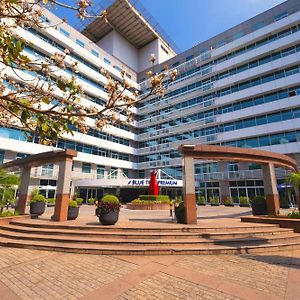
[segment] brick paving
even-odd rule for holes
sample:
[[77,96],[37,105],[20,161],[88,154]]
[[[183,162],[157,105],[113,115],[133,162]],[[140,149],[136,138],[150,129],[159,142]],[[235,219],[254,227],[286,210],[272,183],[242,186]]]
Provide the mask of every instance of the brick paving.
[[249,255],[173,256],[109,256],[63,253],[24,249],[0,248],[0,299],[10,300],[25,299],[83,299],[115,299],[120,300],[131,299],[135,300],[154,299],[210,299],[214,300],[229,299],[268,299],[273,300],[285,299],[290,300],[299,299],[300,288],[300,250],[281,253],[274,253],[270,255]]

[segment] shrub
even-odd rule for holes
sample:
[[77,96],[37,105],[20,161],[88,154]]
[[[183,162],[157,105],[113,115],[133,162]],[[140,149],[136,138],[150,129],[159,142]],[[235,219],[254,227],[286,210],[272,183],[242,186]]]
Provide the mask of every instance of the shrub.
[[94,204],[95,202],[95,198],[89,198],[88,201],[89,204]]
[[76,198],[75,200],[79,206],[80,205],[83,203],[83,198]]
[[240,205],[242,205],[249,206],[250,202],[248,197],[244,196],[241,196],[239,199]]
[[20,215],[21,214],[17,211],[7,211],[9,210],[5,211],[1,213],[0,212],[0,217],[7,217]]
[[233,200],[230,196],[229,198],[226,198],[224,202],[224,205],[227,206],[233,206],[234,204]]
[[45,202],[46,200],[44,196],[40,194],[37,194],[35,195],[31,198],[30,203],[41,202]]
[[52,204],[56,203],[55,202],[55,198],[50,198],[46,199],[47,201],[47,203]]
[[300,212],[298,211],[293,211],[287,215],[288,218],[299,219],[300,219]]
[[198,199],[197,204],[200,205],[205,205],[206,203],[206,201],[205,196],[199,196]]
[[78,206],[78,202],[73,200],[70,200],[69,203],[69,208],[77,208]]
[[153,201],[165,201],[160,203],[169,203],[170,201],[170,199],[168,195],[141,195],[139,196],[140,200]]
[[117,196],[113,195],[106,195],[102,198],[101,202],[104,203],[106,203],[119,204],[120,202]]
[[219,197],[210,197],[209,200],[212,206],[213,205],[220,205],[220,201]]
[[35,196],[40,194],[40,190],[37,188],[36,188],[32,190],[31,194],[31,198],[33,198]]
[[133,200],[129,203],[137,204],[141,204],[143,202],[138,198]]

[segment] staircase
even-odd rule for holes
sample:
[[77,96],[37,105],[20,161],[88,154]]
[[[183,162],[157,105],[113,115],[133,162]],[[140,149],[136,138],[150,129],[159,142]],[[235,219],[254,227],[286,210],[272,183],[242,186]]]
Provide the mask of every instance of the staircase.
[[8,224],[0,226],[0,246],[80,253],[115,255],[129,255],[136,254],[140,255],[173,254],[236,254],[266,252],[300,248],[300,234],[296,233],[291,229],[281,228],[276,225],[262,224],[244,224],[237,227],[214,228],[195,226],[186,226],[175,225],[171,227],[144,227],[140,228],[107,226],[85,226],[44,223],[37,220],[23,220],[21,221],[12,221]]

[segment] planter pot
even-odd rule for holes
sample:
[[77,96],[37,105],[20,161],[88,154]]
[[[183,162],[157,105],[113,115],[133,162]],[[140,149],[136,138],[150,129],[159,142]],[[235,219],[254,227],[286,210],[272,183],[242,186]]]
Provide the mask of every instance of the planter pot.
[[267,210],[267,206],[265,202],[261,203],[258,203],[252,204],[252,211],[253,215],[266,215],[268,214]]
[[35,203],[30,203],[30,214],[33,215],[38,215],[38,216],[43,214],[45,210],[45,204],[47,203],[43,202],[33,202]]
[[68,210],[68,214],[67,219],[70,220],[74,220],[78,217],[79,211],[79,207],[69,207]]
[[201,203],[197,205],[201,206],[206,206],[206,204],[204,203]]
[[184,224],[185,224],[185,212],[184,207],[175,207],[175,214],[177,221],[177,223]]
[[96,205],[93,203],[88,203],[88,205]]
[[239,204],[240,207],[250,207],[250,204]]
[[102,225],[113,225],[118,221],[119,215],[119,210],[114,210],[116,211],[109,211],[108,213],[104,213],[100,212],[99,216],[99,220]]
[[220,206],[220,204],[212,204],[214,203],[210,204],[212,206]]
[[230,207],[234,207],[234,204],[224,204],[224,206]]

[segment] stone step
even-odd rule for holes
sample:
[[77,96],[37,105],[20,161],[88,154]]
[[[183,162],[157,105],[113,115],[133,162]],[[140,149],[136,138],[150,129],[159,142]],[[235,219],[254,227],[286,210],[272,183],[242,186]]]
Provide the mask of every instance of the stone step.
[[231,232],[227,231],[223,232],[223,228],[219,228],[219,232],[204,232],[200,233],[196,232],[176,232],[168,231],[158,232],[122,231],[124,230],[116,231],[112,231],[100,228],[96,231],[72,229],[74,230],[66,229],[52,229],[41,227],[42,228],[21,226],[21,224],[15,225],[13,221],[11,224],[0,226],[0,230],[8,232],[15,232],[27,234],[43,235],[56,236],[86,237],[93,238],[107,238],[130,239],[138,239],[142,240],[147,239],[160,239],[164,238],[173,239],[184,239],[184,240],[192,238],[217,238],[222,239],[256,237],[254,236],[262,237],[272,235],[278,235],[284,233],[293,233],[293,229],[284,228],[280,228],[276,226],[270,227],[253,227],[252,230],[248,230],[244,231],[240,228],[233,227]]
[[274,251],[287,250],[300,249],[300,242],[292,242],[268,244],[258,245],[242,246],[226,245],[228,246],[212,245],[207,246],[191,245],[175,245],[169,246],[161,245],[157,246],[147,245],[139,247],[135,245],[101,245],[95,244],[73,243],[64,244],[50,241],[41,241],[23,240],[21,241],[0,237],[0,246],[42,250],[55,251],[78,253],[83,253],[107,255],[151,255],[164,254],[168,255],[173,254],[239,254],[269,252]]
[[300,242],[300,234],[296,234],[292,232],[285,232],[281,234],[271,235],[263,237],[258,237],[252,236],[241,238],[215,239],[217,238],[188,238],[184,240],[171,238],[171,239],[163,237],[161,238],[140,239],[128,238],[127,239],[113,238],[80,236],[60,235],[51,235],[43,233],[38,234],[30,233],[24,233],[0,230],[0,237],[8,239],[17,240],[46,241],[50,242],[70,244],[71,243],[78,243],[104,245],[109,245],[113,246],[120,245],[128,245],[140,247],[144,247],[150,245],[154,246],[157,245],[173,246],[174,245],[178,246],[183,245],[198,245],[202,246],[215,245],[232,245],[241,246],[257,244],[256,245],[271,243]]
[[[196,225],[174,224],[169,223],[158,226],[157,225],[147,224],[147,227],[133,226],[121,226],[115,225],[111,226],[95,225],[79,225],[49,224],[49,222],[46,223],[38,220],[26,220],[22,221],[11,221],[10,223],[11,225],[34,228],[56,229],[73,230],[95,231],[104,230],[107,232],[110,231],[114,232],[115,231],[121,232],[123,231],[127,233],[131,231],[138,232],[157,232],[211,232],[220,231],[220,227],[205,227]],[[278,228],[279,226],[275,224],[259,224],[255,225],[251,224],[248,224],[236,226],[227,226],[222,228],[223,232],[235,230],[236,231],[242,230],[243,231],[265,228]]]

